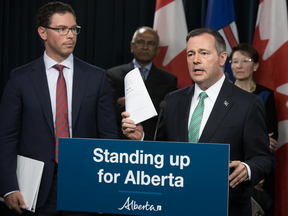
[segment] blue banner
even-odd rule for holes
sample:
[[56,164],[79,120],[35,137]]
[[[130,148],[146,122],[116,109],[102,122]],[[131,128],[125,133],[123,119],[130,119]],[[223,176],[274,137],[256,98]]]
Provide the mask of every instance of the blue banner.
[[183,143],[118,140],[84,139],[69,139],[59,138],[58,186],[57,209],[62,210],[134,215],[214,215],[216,211],[218,215],[228,215],[228,187],[229,165],[229,145],[221,144],[195,144]]
[[[209,0],[207,10],[206,16],[205,27],[214,29],[220,32],[220,33],[223,37],[226,43],[226,48],[228,56],[229,57],[234,46],[239,43],[238,33],[237,28],[235,21],[235,17],[234,6],[233,0]],[[229,60],[228,57],[225,66],[225,70],[229,75],[230,80],[234,82],[235,80],[231,68],[231,63],[230,65]]]

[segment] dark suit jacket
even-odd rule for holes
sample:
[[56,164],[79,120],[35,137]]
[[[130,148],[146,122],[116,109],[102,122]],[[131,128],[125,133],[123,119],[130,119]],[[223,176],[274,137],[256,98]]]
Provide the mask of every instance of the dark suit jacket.
[[[0,194],[3,195],[10,191],[19,190],[16,175],[16,164],[17,154],[29,157],[44,162],[44,170],[37,203],[37,207],[42,206],[48,195],[52,182],[55,164],[55,138],[50,98],[43,57],[12,71],[4,93],[0,109]],[[72,134],[74,138],[103,138],[112,139],[117,138],[117,132],[115,116],[110,87],[104,70],[88,64],[74,57],[74,71],[72,101]]]
[[[167,93],[177,90],[177,77],[171,73],[156,67],[155,67],[153,63],[148,76],[145,82],[145,85],[152,101],[158,114],[159,108],[160,103],[165,97]],[[118,132],[119,138],[123,139],[127,139],[123,134],[121,130],[121,123],[122,119],[121,114],[125,110],[125,106],[117,103],[118,97],[125,97],[124,90],[124,78],[126,74],[130,71],[134,69],[133,61],[125,65],[121,65],[107,70],[106,74],[111,87],[115,109],[118,128]],[[157,117],[152,118],[141,123],[145,128],[145,132],[153,136],[155,131],[157,121]]]
[[[239,160],[248,164],[251,170],[251,181],[244,182],[234,188],[229,188],[229,213],[231,216],[238,215],[244,216],[251,215],[251,200],[249,187],[256,185],[261,180],[272,170],[272,159],[269,147],[269,141],[268,134],[265,123],[266,117],[265,109],[261,98],[245,91],[235,86],[226,78],[220,91],[217,99],[199,140],[200,143],[221,143],[230,144],[230,160]],[[158,130],[157,140],[169,141],[188,142],[188,124],[191,101],[194,91],[195,86],[193,85],[168,94],[165,98],[167,105]],[[210,169],[217,169],[212,164]],[[213,182],[213,175],[210,180]],[[225,101],[229,103],[224,104]]]

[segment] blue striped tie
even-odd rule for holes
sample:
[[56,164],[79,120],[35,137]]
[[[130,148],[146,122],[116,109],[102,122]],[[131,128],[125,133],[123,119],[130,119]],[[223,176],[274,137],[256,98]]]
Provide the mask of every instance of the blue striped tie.
[[145,82],[145,74],[147,70],[146,68],[139,68],[140,72],[141,72],[141,76],[144,82]]
[[205,92],[201,92],[199,96],[200,98],[198,104],[193,113],[190,123],[188,133],[188,141],[192,143],[198,142],[199,136],[199,132],[203,115],[204,107],[204,99],[208,97],[208,96]]

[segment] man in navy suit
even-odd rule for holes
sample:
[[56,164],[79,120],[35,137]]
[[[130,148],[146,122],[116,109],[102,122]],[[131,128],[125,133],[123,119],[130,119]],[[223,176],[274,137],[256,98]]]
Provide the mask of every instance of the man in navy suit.
[[[110,84],[112,92],[116,115],[117,122],[118,126],[118,135],[120,139],[126,138],[123,134],[121,130],[121,121],[122,119],[121,114],[125,109],[124,79],[127,73],[135,68],[145,68],[146,70],[143,75],[144,82],[151,99],[156,110],[158,113],[160,103],[165,97],[167,93],[177,90],[177,77],[171,73],[156,67],[152,62],[155,57],[157,56],[160,49],[159,44],[159,37],[156,31],[149,27],[144,26],[136,30],[132,38],[130,45],[131,49],[131,53],[133,54],[134,58],[130,63],[118,66],[112,68],[107,70],[108,80]],[[145,121],[142,123],[145,128],[145,132],[153,136],[156,128],[157,117],[154,117]]]
[[[169,93],[165,98],[167,105],[162,117],[158,130],[157,140],[188,142],[190,136],[188,132],[193,128],[194,124],[190,127],[191,117],[200,100],[200,93],[205,92],[208,97],[204,99],[204,108],[202,118],[199,129],[195,132],[198,138],[195,142],[204,143],[223,143],[230,144],[230,165],[231,173],[229,177],[229,216],[246,216],[252,214],[250,188],[260,182],[271,170],[273,166],[273,162],[269,148],[269,139],[266,127],[266,115],[264,105],[260,98],[237,87],[225,77],[223,68],[227,57],[225,41],[218,31],[206,28],[192,30],[186,38],[187,44],[187,59],[190,75],[195,84],[191,86]],[[130,114],[123,111],[122,129],[124,134],[131,139],[140,140],[143,138],[143,128],[141,124],[135,125],[133,120],[127,118]],[[212,164],[210,169],[215,169]],[[210,180],[213,181],[213,175]]]
[[[60,71],[54,68],[55,65],[61,66],[66,83],[68,107],[67,117],[69,121],[67,125],[69,137],[78,138],[98,138],[113,139],[117,138],[116,120],[110,87],[104,70],[86,63],[75,57],[72,53],[76,44],[77,36],[81,28],[77,26],[75,14],[70,5],[58,2],[52,2],[43,6],[38,10],[36,18],[38,33],[45,46],[45,51],[42,57],[26,65],[12,71],[4,93],[0,109],[0,195],[3,195],[7,206],[18,214],[30,215],[29,211],[22,211],[27,207],[18,186],[16,174],[17,154],[45,162],[37,203],[36,213],[30,213],[34,215],[62,215],[61,211],[56,211],[57,195],[57,173],[58,161],[55,156],[56,142],[56,95],[57,81]],[[87,215],[89,213],[65,212],[65,215]]]

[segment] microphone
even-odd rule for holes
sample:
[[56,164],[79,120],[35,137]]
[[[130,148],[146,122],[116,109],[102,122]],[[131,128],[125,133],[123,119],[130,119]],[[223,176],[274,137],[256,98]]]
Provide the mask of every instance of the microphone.
[[156,138],[159,124],[161,117],[161,116],[163,112],[166,107],[167,104],[166,101],[162,100],[164,101],[161,101],[159,108],[160,106],[160,108],[158,117],[154,136],[154,141],[156,141]]

